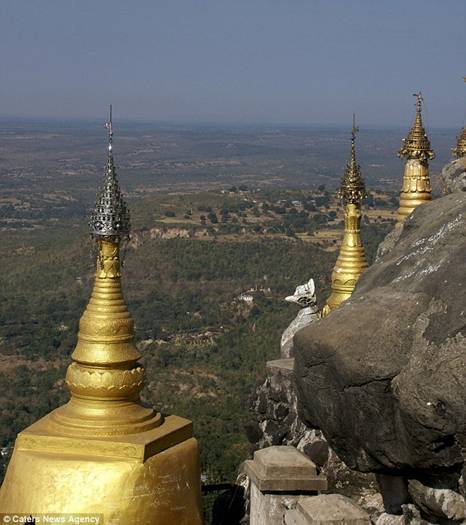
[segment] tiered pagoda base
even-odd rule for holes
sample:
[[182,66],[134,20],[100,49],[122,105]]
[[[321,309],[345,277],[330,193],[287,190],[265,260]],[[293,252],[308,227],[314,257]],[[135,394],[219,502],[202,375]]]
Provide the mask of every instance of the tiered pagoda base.
[[176,416],[169,416],[157,427],[149,431],[121,436],[92,438],[70,437],[51,433],[53,412],[19,434],[0,494],[0,508],[2,513],[9,513],[33,515],[48,514],[84,514],[101,515],[104,524],[125,525],[140,523],[147,525],[202,525],[200,478],[197,441],[192,437],[192,422]]

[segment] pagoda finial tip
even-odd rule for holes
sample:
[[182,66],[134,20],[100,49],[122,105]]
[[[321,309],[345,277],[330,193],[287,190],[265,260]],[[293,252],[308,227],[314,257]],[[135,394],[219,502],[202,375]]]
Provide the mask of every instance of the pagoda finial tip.
[[130,225],[129,211],[122,197],[121,192],[117,178],[112,149],[113,145],[113,134],[112,105],[109,106],[109,120],[105,125],[108,130],[108,158],[102,188],[97,198],[96,204],[91,213],[90,222],[91,234],[95,237],[106,237],[125,238],[129,237]]
[[108,149],[110,153],[112,151],[113,133],[112,111],[112,104],[110,104],[109,107],[109,119],[105,124],[105,126],[108,130]]
[[359,131],[359,126],[356,125],[356,116],[354,112],[353,114],[353,118],[352,135],[353,139],[355,139],[356,135]]
[[422,161],[426,161],[435,158],[435,154],[431,148],[429,140],[423,126],[422,117],[423,96],[421,91],[412,94],[416,97],[416,113],[414,122],[406,138],[402,142],[402,147],[398,153],[398,157],[405,157],[409,159],[418,159]]
[[423,98],[421,90],[416,93],[412,93],[414,94],[412,95],[416,97],[416,108],[418,112],[421,112],[422,110]]
[[352,151],[355,155],[355,145],[356,135],[359,131],[359,126],[356,125],[356,116],[353,112],[353,121],[351,133]]
[[355,145],[356,133],[359,132],[359,126],[356,125],[356,117],[353,113],[353,122],[351,132],[351,149],[350,158],[347,163],[344,176],[342,180],[341,186],[336,196],[347,203],[360,204],[362,200],[366,195],[364,182],[361,175],[360,167],[357,162],[356,155],[356,149]]

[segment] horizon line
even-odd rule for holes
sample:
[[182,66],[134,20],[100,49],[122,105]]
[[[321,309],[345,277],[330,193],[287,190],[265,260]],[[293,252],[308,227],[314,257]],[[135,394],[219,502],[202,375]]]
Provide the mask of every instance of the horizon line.
[[[271,126],[282,127],[323,128],[338,128],[350,130],[351,126],[350,119],[346,125],[342,123],[290,121],[243,120],[189,119],[156,119],[132,117],[125,117],[121,118],[117,118],[116,122],[125,125],[129,124],[140,125],[173,126],[187,126],[200,127],[207,126],[216,127],[267,127]],[[96,117],[82,116],[27,116],[0,114],[0,122],[25,122],[38,123],[42,122],[47,123],[83,123],[104,125],[105,118],[102,120]],[[372,129],[410,129],[412,122],[400,124],[385,124],[369,122],[360,122],[361,131]],[[458,127],[443,124],[431,126],[427,129],[434,130],[457,131],[461,130],[461,123]]]

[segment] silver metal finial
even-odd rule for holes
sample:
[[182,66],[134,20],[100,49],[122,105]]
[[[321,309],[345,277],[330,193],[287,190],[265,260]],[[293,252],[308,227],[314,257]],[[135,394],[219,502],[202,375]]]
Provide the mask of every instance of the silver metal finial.
[[413,93],[413,96],[416,97],[416,110],[419,114],[420,113],[422,109],[423,99],[422,92],[420,91],[416,93]]
[[354,113],[353,114],[353,123],[351,133],[351,149],[352,153],[351,157],[352,159],[354,158],[355,160],[355,145],[356,135],[359,131],[359,127],[356,124],[356,117]]
[[359,131],[359,126],[356,125],[356,116],[353,112],[353,119],[352,134],[353,140],[355,139],[356,135]]
[[107,164],[104,175],[103,185],[97,197],[96,204],[90,215],[89,225],[91,230],[91,234],[95,237],[116,237],[122,239],[129,237],[130,227],[130,218],[129,211],[125,202],[122,197],[121,192],[117,178],[112,149],[113,143],[112,105],[110,105],[110,116],[109,120],[105,125],[108,130],[108,153]]
[[108,130],[108,150],[112,152],[113,133],[112,112],[112,104],[110,104],[109,107],[109,120],[105,125]]
[[356,135],[359,131],[359,128],[356,124],[356,117],[353,113],[353,120],[351,132],[351,146],[350,157],[347,162],[344,176],[342,180],[341,185],[337,193],[337,197],[347,203],[351,203],[359,205],[366,195],[365,186],[361,173],[360,167],[356,158],[356,149],[355,145]]

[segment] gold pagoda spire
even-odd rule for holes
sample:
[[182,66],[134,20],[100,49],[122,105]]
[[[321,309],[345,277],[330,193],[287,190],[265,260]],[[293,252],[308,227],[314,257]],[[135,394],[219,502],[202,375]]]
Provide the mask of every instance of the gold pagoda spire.
[[340,188],[337,192],[337,196],[344,204],[344,234],[339,254],[332,273],[331,295],[327,300],[322,312],[324,317],[350,297],[362,272],[368,265],[360,234],[361,212],[361,204],[366,195],[364,182],[361,175],[360,167],[357,162],[355,144],[356,134],[359,130],[355,122],[355,117],[353,114],[353,125],[351,135],[351,149],[350,158],[347,164]]
[[91,234],[97,246],[97,259],[94,288],[88,305],[80,320],[78,339],[66,377],[66,385],[72,395],[70,401],[33,424],[17,436],[13,455],[0,491],[0,508],[2,512],[28,515],[49,514],[90,516],[101,523],[144,523],[150,525],[202,525],[198,445],[192,434],[192,422],[174,415],[164,416],[142,405],[139,398],[145,375],[134,341],[134,323],[122,295],[120,249],[129,236],[130,228],[129,212],[121,194],[113,158],[113,123],[110,109],[107,162],[102,187],[89,221]]
[[432,149],[423,125],[422,116],[422,110],[423,98],[421,92],[413,94],[416,98],[416,113],[414,122],[407,136],[402,142],[402,146],[398,153],[399,158],[404,157],[407,159],[404,172],[402,188],[400,194],[400,199],[399,208],[397,212],[397,222],[402,223],[409,214],[419,205],[432,200],[428,161],[434,159],[435,155]]
[[113,137],[112,110],[110,105],[110,118],[106,126],[108,130],[108,156],[102,187],[89,221],[91,234],[97,245],[97,261],[94,287],[90,301],[80,321],[78,340],[66,377],[66,384],[71,394],[70,402],[54,412],[53,420],[57,425],[57,431],[66,434],[78,430],[84,436],[128,434],[153,428],[161,424],[161,416],[150,409],[142,407],[138,401],[144,378],[144,369],[138,362],[140,356],[134,344],[134,322],[126,306],[121,289],[121,273],[120,246],[129,237],[130,225],[129,212],[121,194],[114,164],[112,145]]
[[[462,130],[460,134],[457,138],[457,142],[456,147],[452,149],[452,154],[459,158],[461,158],[466,157],[466,125]],[[466,77],[463,77],[463,79],[466,83]]]

